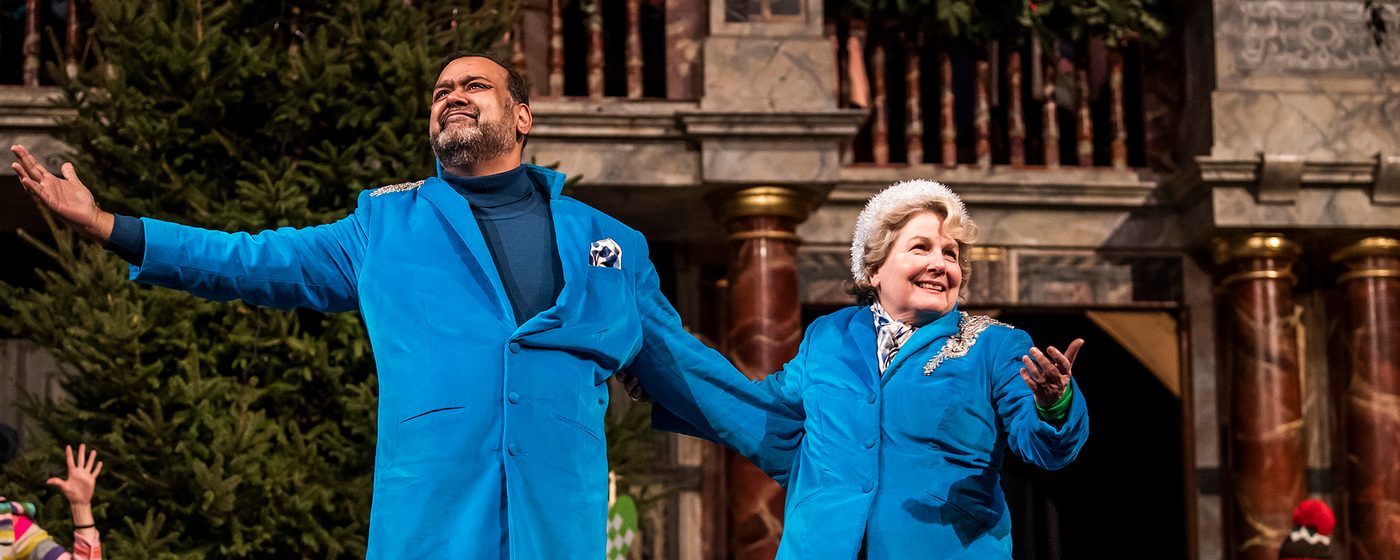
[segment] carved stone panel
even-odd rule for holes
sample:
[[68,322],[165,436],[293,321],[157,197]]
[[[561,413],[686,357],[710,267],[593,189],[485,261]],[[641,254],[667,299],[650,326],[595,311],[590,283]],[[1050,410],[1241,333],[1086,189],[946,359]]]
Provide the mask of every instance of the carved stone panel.
[[[1245,0],[1237,4],[1240,21],[1240,47],[1234,54],[1238,70],[1277,73],[1341,72],[1352,73],[1395,72],[1400,69],[1400,40],[1392,33],[1385,36],[1382,46],[1378,48],[1366,24],[1367,18],[1361,2],[1346,0]],[[1393,6],[1386,6],[1387,14],[1393,15],[1395,11]]]

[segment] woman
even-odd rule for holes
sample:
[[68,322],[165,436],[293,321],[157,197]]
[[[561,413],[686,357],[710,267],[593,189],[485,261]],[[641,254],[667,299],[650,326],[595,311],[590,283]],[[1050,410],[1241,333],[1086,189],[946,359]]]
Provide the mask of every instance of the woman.
[[101,560],[101,551],[99,535],[92,515],[91,502],[95,489],[95,479],[101,471],[103,463],[96,460],[97,451],[88,452],[85,445],[81,443],[76,459],[71,445],[66,446],[67,479],[49,478],[48,484],[58,487],[69,503],[74,525],[74,549],[71,554],[64,550],[40,527],[31,520],[33,506],[7,501],[0,496],[0,560]]
[[[1085,402],[1071,379],[1071,364],[1083,340],[1075,340],[1064,355],[1052,348],[1040,353],[1027,334],[984,316],[970,316],[958,310],[971,269],[967,248],[978,232],[958,197],[943,185],[928,180],[896,184],[872,198],[858,219],[852,249],[852,268],[859,305],[819,318],[808,328],[797,356],[780,371],[758,382],[776,401],[755,406],[771,406],[768,448],[751,458],[786,486],[785,527],[778,558],[803,559],[1011,558],[1010,521],[997,473],[1009,448],[1028,463],[1056,470],[1074,459],[1089,434]],[[656,417],[659,425],[711,437],[717,434],[668,422],[664,411]],[[787,472],[770,465],[791,465]]]

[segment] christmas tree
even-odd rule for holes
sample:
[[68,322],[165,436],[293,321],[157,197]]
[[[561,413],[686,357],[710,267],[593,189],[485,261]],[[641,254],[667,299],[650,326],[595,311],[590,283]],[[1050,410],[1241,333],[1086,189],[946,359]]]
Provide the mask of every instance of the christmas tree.
[[[84,442],[100,451],[106,464],[95,502],[104,545],[112,558],[363,558],[374,456],[375,382],[369,346],[358,315],[260,309],[238,302],[216,303],[129,282],[124,262],[59,227],[38,243],[54,262],[33,291],[0,283],[0,326],[47,347],[76,374],[64,386],[70,398],[54,404],[30,400],[26,410],[41,428],[29,438],[22,459],[0,470],[0,494],[17,499],[45,498],[40,520],[55,535],[67,534],[66,508],[58,494],[40,490],[63,442]],[[247,0],[109,0],[95,3],[91,70],[65,83],[65,101],[78,115],[61,131],[78,171],[106,210],[218,229],[251,230],[325,223],[349,213],[359,190],[431,175],[433,162],[426,140],[429,93],[442,55],[457,49],[486,49],[496,42],[513,16],[506,5],[489,0],[471,5],[442,0],[251,1]]]

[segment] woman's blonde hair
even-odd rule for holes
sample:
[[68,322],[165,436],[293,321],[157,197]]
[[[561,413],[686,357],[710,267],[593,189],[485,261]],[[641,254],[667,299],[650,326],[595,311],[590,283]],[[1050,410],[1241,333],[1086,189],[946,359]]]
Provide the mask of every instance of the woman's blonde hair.
[[[868,305],[876,301],[876,290],[870,281],[870,275],[883,264],[899,231],[915,216],[928,211],[941,217],[943,233],[957,242],[959,266],[964,288],[970,279],[972,272],[969,247],[976,241],[979,229],[967,214],[966,209],[960,198],[943,184],[925,180],[913,180],[894,184],[871,198],[857,220],[851,252],[854,282],[850,290],[862,305]],[[958,303],[965,302],[968,291],[963,289],[959,291]]]

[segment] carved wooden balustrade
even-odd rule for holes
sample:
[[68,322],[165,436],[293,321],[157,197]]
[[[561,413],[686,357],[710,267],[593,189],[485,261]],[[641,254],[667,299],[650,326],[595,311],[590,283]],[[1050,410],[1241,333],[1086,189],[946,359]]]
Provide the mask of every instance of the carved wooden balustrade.
[[[79,0],[26,0],[0,6],[0,34],[0,86],[37,87],[48,82],[42,71],[45,62],[60,63],[68,76],[76,76],[83,55],[82,48],[87,31],[91,8],[90,2]],[[54,39],[59,43],[55,48]]]
[[520,15],[506,40],[512,56],[512,64],[526,75],[536,96],[554,98],[694,99],[698,97],[697,73],[698,43],[707,15],[704,3],[680,0],[523,0]]
[[845,20],[828,22],[827,31],[838,59],[837,96],[842,106],[870,108],[870,119],[853,144],[850,162],[880,165],[925,164],[1058,168],[1062,166],[1127,168],[1145,166],[1141,58],[1136,44],[1109,45],[1098,39],[1049,47],[1028,35],[982,45],[942,39],[897,23]]

